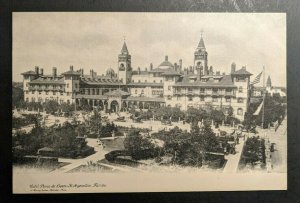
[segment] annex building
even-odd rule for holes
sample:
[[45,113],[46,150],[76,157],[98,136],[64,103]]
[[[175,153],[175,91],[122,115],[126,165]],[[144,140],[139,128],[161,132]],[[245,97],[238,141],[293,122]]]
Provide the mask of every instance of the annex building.
[[154,108],[161,106],[177,107],[183,110],[187,110],[190,107],[200,108],[209,105],[215,108],[224,110],[225,114],[228,113],[229,107],[232,107],[234,116],[243,121],[249,103],[250,95],[250,77],[252,74],[247,71],[245,66],[236,71],[236,64],[232,62],[230,74],[226,74],[219,71],[214,71],[212,66],[208,66],[208,54],[202,36],[193,55],[194,62],[191,66],[183,68],[182,59],[173,64],[166,55],[163,62],[156,67],[150,66],[142,70],[138,68],[134,70],[131,64],[131,56],[125,42],[122,47],[121,52],[118,56],[118,71],[116,72],[112,69],[108,69],[105,75],[98,75],[94,70],[90,70],[90,74],[85,74],[83,69],[75,70],[71,65],[69,71],[59,74],[57,72],[57,68],[54,67],[52,74],[46,75],[41,68],[35,67],[34,71],[29,71],[22,73],[24,80],[23,79],[24,100],[28,102],[45,102],[53,99],[59,103],[72,103],[76,102],[76,106],[86,104],[98,107],[103,110],[109,110],[114,112],[127,110],[132,106],[143,109]]

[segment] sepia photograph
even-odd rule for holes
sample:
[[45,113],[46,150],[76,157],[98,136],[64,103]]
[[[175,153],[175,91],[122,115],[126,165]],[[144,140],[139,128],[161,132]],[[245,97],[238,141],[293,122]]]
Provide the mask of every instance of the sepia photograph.
[[81,12],[14,12],[12,20],[12,84],[12,113],[13,193],[76,193],[99,192],[218,191],[263,190],[287,190],[287,138],[286,13],[205,13]]

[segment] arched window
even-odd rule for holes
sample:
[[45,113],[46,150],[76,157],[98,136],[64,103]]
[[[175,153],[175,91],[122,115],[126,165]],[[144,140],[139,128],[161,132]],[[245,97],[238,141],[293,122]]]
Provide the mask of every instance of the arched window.
[[242,108],[238,108],[237,113],[237,115],[241,115],[242,117],[243,113],[243,109]]
[[125,67],[123,63],[121,63],[120,66],[120,70],[125,70]]

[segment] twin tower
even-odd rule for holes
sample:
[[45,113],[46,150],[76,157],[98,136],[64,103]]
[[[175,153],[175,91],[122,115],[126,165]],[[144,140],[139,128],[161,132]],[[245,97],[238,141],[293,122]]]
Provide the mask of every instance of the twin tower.
[[[129,53],[126,43],[124,42],[121,50],[121,54],[118,55],[118,75],[120,80],[122,80],[123,84],[125,84],[130,83],[131,79],[132,72],[131,61],[131,56]],[[194,68],[195,72],[196,72],[201,75],[208,75],[209,73],[207,61],[208,54],[206,50],[203,38],[201,33],[201,38],[196,49],[194,53]]]

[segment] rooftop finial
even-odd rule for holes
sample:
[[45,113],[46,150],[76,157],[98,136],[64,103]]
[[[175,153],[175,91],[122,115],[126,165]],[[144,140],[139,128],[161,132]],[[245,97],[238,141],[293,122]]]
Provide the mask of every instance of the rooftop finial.
[[202,38],[204,30],[203,32],[203,29],[201,29],[200,33],[201,31],[201,38]]
[[126,36],[123,36],[124,43],[126,40]]

